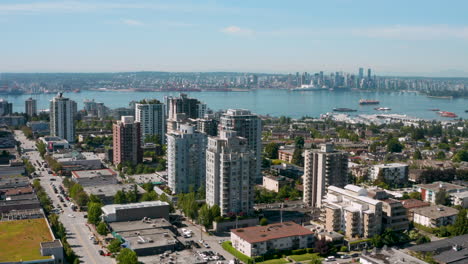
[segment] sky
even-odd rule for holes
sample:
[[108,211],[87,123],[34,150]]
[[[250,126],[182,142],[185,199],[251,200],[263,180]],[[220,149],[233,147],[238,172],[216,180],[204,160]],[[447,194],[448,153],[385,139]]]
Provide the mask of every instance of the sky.
[[332,71],[357,72],[359,67],[370,68],[378,75],[468,76],[468,0],[437,1],[427,0],[354,0],[316,0],[195,1],[137,1],[68,1],[0,0],[0,72],[107,72],[130,71],[229,71],[274,73]]

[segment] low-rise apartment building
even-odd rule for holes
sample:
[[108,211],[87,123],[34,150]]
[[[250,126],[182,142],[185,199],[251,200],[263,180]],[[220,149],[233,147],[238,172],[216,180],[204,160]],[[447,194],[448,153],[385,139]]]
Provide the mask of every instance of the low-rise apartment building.
[[339,188],[334,186],[329,186],[327,195],[324,201],[325,221],[326,231],[343,231],[348,238],[353,238],[362,237],[367,238],[380,233],[382,229],[382,202],[371,198],[367,197],[367,190],[363,188],[353,185],[347,185],[343,188]]
[[283,161],[291,163],[293,158],[294,149],[281,149],[279,150],[278,151],[278,159]]
[[369,174],[372,181],[379,179],[379,177],[383,177],[386,183],[397,186],[402,186],[408,183],[408,172],[409,172],[407,164],[397,163],[392,163],[388,164],[380,164],[372,166]]
[[409,223],[407,215],[407,211],[406,209],[399,200],[393,199],[388,199],[382,200],[382,204],[383,218],[382,220],[383,230],[389,228],[395,231],[404,231],[409,229]]
[[263,176],[263,188],[264,188],[270,191],[277,192],[283,187],[288,185],[292,185],[293,180],[283,176],[278,176],[267,175]]
[[283,250],[289,250],[305,248],[310,248],[314,246],[315,239],[314,232],[293,222],[285,222],[283,223],[272,224],[265,226],[261,226],[233,229],[231,231],[231,241],[234,248],[246,255],[250,257],[255,256],[260,256],[272,252]]
[[458,210],[450,207],[438,205],[437,206],[433,206],[418,208],[414,210],[413,215],[414,219],[414,223],[422,225],[433,228],[454,224],[458,213]]
[[419,184],[414,187],[415,191],[417,191],[421,193],[422,200],[425,201],[435,204],[436,197],[437,193],[443,190],[449,195],[450,195],[454,193],[468,191],[468,187],[463,186],[444,182],[440,181],[429,184]]

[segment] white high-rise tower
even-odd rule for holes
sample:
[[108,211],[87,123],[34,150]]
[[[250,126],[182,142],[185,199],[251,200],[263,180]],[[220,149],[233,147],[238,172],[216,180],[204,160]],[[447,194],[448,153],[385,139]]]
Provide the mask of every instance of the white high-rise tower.
[[195,130],[195,126],[187,124],[181,124],[178,131],[174,131],[167,134],[167,141],[168,183],[173,193],[186,193],[198,190],[201,186],[205,187],[205,175],[206,171],[205,167],[206,161],[205,157],[207,140],[206,134],[197,132]]
[[51,136],[56,136],[65,139],[70,142],[75,142],[75,127],[74,120],[77,110],[77,105],[75,101],[69,99],[62,96],[62,93],[60,93],[50,101],[50,132]]
[[206,153],[206,202],[211,206],[216,204],[220,206],[222,214],[243,212],[248,214],[252,212],[254,200],[255,171],[256,161],[255,157],[248,147],[246,138],[236,136],[236,131],[220,131],[220,137],[209,137]]
[[165,141],[165,129],[166,123],[164,109],[164,105],[159,101],[155,99],[151,100],[143,100],[135,104],[135,116],[136,122],[139,122],[141,126],[141,139],[143,144],[147,136],[158,135],[160,139],[160,144],[163,144]]

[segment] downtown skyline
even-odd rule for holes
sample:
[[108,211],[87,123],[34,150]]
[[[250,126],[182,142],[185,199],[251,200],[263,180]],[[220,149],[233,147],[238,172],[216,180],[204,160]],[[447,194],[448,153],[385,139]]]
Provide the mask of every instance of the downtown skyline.
[[106,1],[1,1],[0,6],[0,31],[4,39],[9,40],[0,45],[3,55],[0,64],[0,72],[106,72],[151,71],[200,72],[223,71],[278,73],[332,71],[356,72],[358,67],[373,68],[377,75],[468,77],[468,55],[464,50],[468,41],[468,19],[463,13],[468,5],[461,1],[454,1],[449,5],[432,1],[392,2],[375,4],[371,1],[333,1],[321,2],[299,1],[292,3],[277,1],[262,1],[237,3],[202,1],[204,2]]

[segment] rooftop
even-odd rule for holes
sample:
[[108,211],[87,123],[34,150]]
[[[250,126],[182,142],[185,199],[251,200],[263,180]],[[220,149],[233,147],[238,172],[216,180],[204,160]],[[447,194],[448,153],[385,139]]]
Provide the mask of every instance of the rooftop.
[[383,168],[395,168],[402,167],[406,167],[409,165],[402,163],[389,163],[385,164],[380,164],[374,165],[374,167]]
[[[355,190],[351,191],[354,193],[351,193],[344,189],[334,186],[329,186],[328,189],[329,191],[333,191],[345,196],[352,197],[357,200],[359,200],[366,203],[374,205],[381,203],[381,201],[370,198],[366,196],[363,196],[355,194]],[[352,185],[348,185],[344,187],[348,189],[348,190],[352,190],[350,188],[350,186],[354,186]],[[360,192],[362,191],[361,188],[358,187]]]
[[399,250],[389,249],[383,249],[361,254],[361,258],[367,261],[366,263],[381,264],[427,264],[427,263],[414,257],[407,254]]
[[[113,196],[120,190],[126,191],[130,191],[134,189],[134,184],[106,184],[108,185],[90,186],[83,186],[84,190],[88,195],[93,194],[99,196],[109,196],[107,197]],[[140,187],[137,186],[137,190],[139,194],[144,193],[144,190]]]
[[95,177],[112,176],[116,176],[117,174],[116,172],[110,169],[99,169],[95,170],[88,170],[72,171],[72,174],[74,178],[90,178]]
[[433,191],[437,192],[441,189],[445,189],[448,192],[459,190],[468,190],[468,188],[463,186],[458,185],[444,182],[440,181],[429,184],[419,184],[415,186],[425,189],[429,189]]
[[407,209],[417,208],[422,207],[430,206],[430,203],[415,199],[407,199],[405,200],[401,200],[402,205]]
[[146,201],[148,202],[144,202],[125,204],[115,204],[103,206],[102,209],[103,213],[107,214],[111,214],[116,212],[118,210],[128,209],[137,208],[151,207],[162,206],[168,206],[170,205],[166,202],[160,201]]
[[450,207],[438,205],[436,206],[431,206],[418,208],[414,209],[414,214],[418,214],[432,219],[436,219],[441,217],[445,217],[452,216],[458,214],[458,210]]
[[48,143],[48,142],[61,143],[68,143],[68,141],[59,137],[49,136],[45,136],[47,137],[43,137],[44,141]]
[[41,248],[57,248],[62,247],[62,242],[61,244],[60,240],[56,239],[54,241],[46,242],[42,242],[41,244]]
[[315,233],[305,228],[300,225],[293,222],[285,222],[283,223],[272,224],[265,226],[259,226],[242,228],[236,229],[232,229],[231,232],[235,234],[244,240],[250,243],[255,243],[262,242],[270,240],[293,236],[313,235]]
[[44,218],[40,218],[38,219],[32,219],[0,222],[0,262],[9,262],[28,261],[44,259],[50,259],[50,256],[42,256],[40,252],[40,247],[42,242],[50,242],[54,240],[48,225]]
[[464,192],[459,192],[453,193],[450,195],[461,199],[465,198],[468,198],[468,191],[462,191]]
[[433,254],[433,258],[440,263],[455,263],[457,264],[468,263],[468,245],[466,245],[466,241],[468,241],[468,234],[464,235],[440,240],[415,246],[408,248],[408,250],[416,252],[430,252]]
[[24,187],[22,187],[10,189],[8,189],[5,191],[5,195],[8,196],[19,195],[24,194],[28,194],[33,192],[33,191],[32,187],[28,186]]
[[109,223],[109,225],[113,231],[118,233],[122,232],[126,232],[142,230],[156,228],[161,228],[168,229],[172,228],[172,226],[169,221],[163,218],[159,218],[155,219],[151,219],[143,221],[141,220],[133,221],[115,222]]

